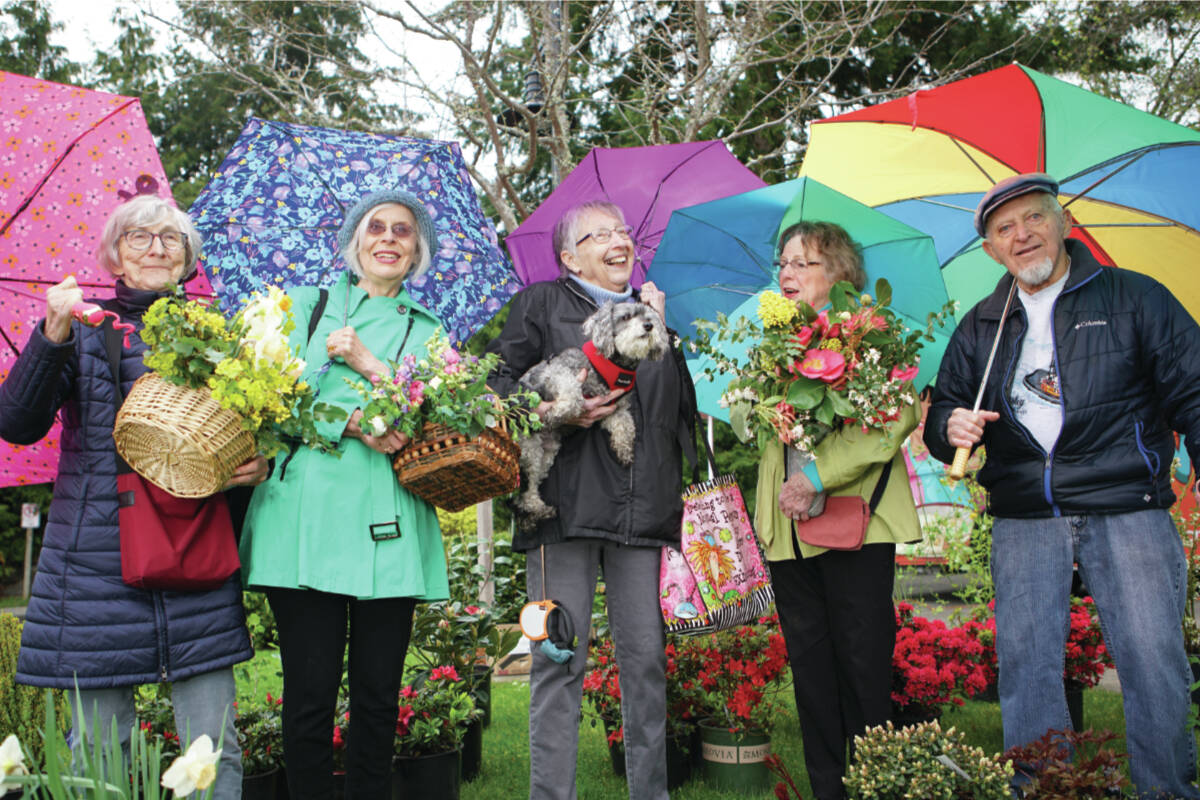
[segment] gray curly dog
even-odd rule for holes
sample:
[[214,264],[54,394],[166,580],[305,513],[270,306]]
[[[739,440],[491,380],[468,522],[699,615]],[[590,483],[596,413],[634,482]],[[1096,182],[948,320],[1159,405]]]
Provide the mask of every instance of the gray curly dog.
[[[583,412],[585,398],[601,396],[616,388],[631,389],[635,369],[643,360],[660,360],[670,347],[667,331],[659,314],[647,305],[634,302],[615,303],[607,302],[583,322],[582,331],[601,358],[595,363],[582,348],[570,348],[534,366],[522,376],[521,383],[540,394],[544,400],[553,402],[543,428],[520,441],[520,462],[524,476],[524,487],[515,504],[519,524],[523,530],[530,530],[540,521],[554,517],[558,510],[541,499],[539,490],[561,448],[563,428]],[[608,435],[610,447],[619,462],[627,466],[633,463],[635,424],[629,408],[630,398],[627,392],[616,401],[616,411],[599,422]],[[578,379],[582,369],[588,372],[583,382]],[[597,363],[604,369],[608,379],[598,370]]]

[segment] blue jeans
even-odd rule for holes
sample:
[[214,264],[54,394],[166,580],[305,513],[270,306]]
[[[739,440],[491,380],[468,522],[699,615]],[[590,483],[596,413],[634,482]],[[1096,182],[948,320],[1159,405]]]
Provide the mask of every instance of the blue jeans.
[[992,574],[996,590],[997,651],[999,663],[999,687],[1005,748],[1032,742],[1051,729],[1070,729],[1063,682],[1064,651],[1069,625],[1069,592],[1075,562],[1096,604],[1104,637],[1121,679],[1132,780],[1142,797],[1200,798],[1195,785],[1195,743],[1187,723],[1191,674],[1183,646],[1181,627],[1185,601],[1187,568],[1180,538],[1167,511],[1150,510],[1121,514],[1029,519],[996,518],[993,529]]
[[[182,753],[191,741],[207,733],[215,746],[221,741],[222,751],[212,791],[212,800],[240,800],[243,771],[235,724],[236,710],[233,706],[236,696],[236,684],[231,667],[201,674],[172,683],[172,704]],[[137,724],[133,685],[108,689],[83,689],[79,691],[79,698],[87,724],[83,726],[83,737],[79,719],[74,719],[71,739],[73,748],[77,748],[91,737],[95,722],[99,724],[102,747],[107,747],[113,719],[116,718],[123,754],[128,761],[130,734]],[[72,691],[72,716],[77,714],[76,702]],[[96,719],[91,718],[96,709]]]

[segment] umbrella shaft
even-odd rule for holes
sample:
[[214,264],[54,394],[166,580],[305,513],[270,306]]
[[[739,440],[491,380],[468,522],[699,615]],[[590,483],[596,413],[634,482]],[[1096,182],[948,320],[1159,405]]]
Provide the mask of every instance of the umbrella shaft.
[[1012,285],[1008,294],[998,327],[978,390],[973,409],[973,413],[977,413],[980,409],[987,382],[994,363],[995,358],[1002,336],[1005,322],[1017,289],[1017,283],[1015,276]]

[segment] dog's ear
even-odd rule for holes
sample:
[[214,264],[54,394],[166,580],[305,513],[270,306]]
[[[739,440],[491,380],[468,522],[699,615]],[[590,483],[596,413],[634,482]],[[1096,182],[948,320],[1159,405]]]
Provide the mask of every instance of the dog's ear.
[[599,352],[606,357],[611,356],[615,346],[613,324],[614,303],[607,301],[583,323],[583,329],[584,336],[591,340]]
[[652,309],[647,316],[654,324],[654,331],[651,340],[651,346],[646,357],[652,360],[660,360],[670,349],[670,335],[660,315]]

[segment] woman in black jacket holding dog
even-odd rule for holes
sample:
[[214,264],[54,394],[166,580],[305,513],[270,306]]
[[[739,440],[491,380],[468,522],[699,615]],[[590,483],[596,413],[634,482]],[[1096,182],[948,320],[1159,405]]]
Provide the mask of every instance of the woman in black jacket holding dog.
[[[585,401],[583,413],[562,430],[562,446],[540,492],[558,514],[516,534],[513,548],[527,553],[527,589],[530,599],[553,598],[565,609],[579,634],[572,657],[562,666],[534,647],[530,703],[531,800],[574,800],[575,770],[588,629],[598,569],[604,570],[609,620],[619,661],[628,783],[631,800],[666,800],[665,741],[665,651],[658,591],[660,547],[679,543],[683,452],[691,450],[696,394],[682,354],[674,343],[667,358],[640,363],[629,400],[636,431],[633,463],[625,467],[615,455],[599,422],[612,413],[621,388]],[[552,241],[563,274],[556,280],[533,284],[515,296],[503,331],[487,348],[503,359],[489,383],[502,394],[515,390],[518,379],[537,363],[585,342],[581,324],[605,302],[643,302],[662,315],[665,295],[649,282],[636,291],[629,284],[634,258],[634,246],[620,209],[609,202],[590,202],[570,208],[557,223]],[[538,409],[545,417],[549,402]]]

